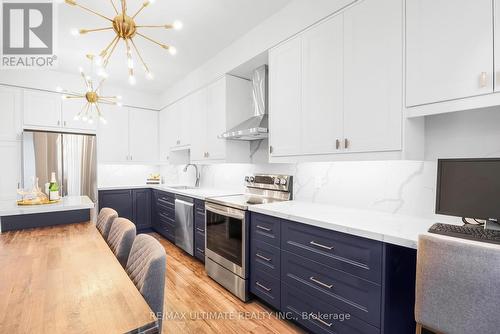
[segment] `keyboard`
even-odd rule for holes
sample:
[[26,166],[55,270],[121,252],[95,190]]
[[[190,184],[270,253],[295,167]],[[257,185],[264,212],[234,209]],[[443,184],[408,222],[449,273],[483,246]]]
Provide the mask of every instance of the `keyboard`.
[[496,244],[500,244],[500,231],[490,230],[486,230],[481,226],[460,226],[447,224],[437,223],[432,225],[428,231],[430,233],[438,234],[453,237],[471,240],[475,241],[479,241]]

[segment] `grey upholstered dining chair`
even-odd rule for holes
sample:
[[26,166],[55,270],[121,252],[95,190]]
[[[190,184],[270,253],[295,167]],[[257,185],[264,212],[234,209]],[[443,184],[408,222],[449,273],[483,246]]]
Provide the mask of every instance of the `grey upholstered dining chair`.
[[102,208],[98,214],[96,226],[99,231],[105,240],[107,239],[113,220],[118,217],[118,213],[114,210],[110,208]]
[[164,295],[164,291],[166,267],[166,254],[162,245],[154,237],[144,234],[140,234],[135,239],[129,257],[126,268],[127,273],[147,302],[154,313],[157,315],[160,332],[161,333],[162,326]]
[[125,268],[127,264],[127,262],[134,240],[136,236],[136,227],[132,222],[125,218],[117,218],[111,223],[111,228],[108,235],[107,242],[110,248],[113,252],[122,266]]
[[417,334],[421,332],[422,328],[430,330],[435,333],[464,334],[476,333],[487,334],[498,334],[500,330],[500,318],[498,304],[500,300],[500,245],[477,242],[443,236],[426,234],[419,236],[417,264],[415,317],[417,324]]

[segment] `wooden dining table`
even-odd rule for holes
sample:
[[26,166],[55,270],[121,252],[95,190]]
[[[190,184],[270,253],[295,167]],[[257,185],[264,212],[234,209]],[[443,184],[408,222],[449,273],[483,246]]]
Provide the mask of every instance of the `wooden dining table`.
[[124,270],[92,222],[80,223],[24,230],[0,234],[0,333],[126,333],[158,333],[157,319],[144,299]]

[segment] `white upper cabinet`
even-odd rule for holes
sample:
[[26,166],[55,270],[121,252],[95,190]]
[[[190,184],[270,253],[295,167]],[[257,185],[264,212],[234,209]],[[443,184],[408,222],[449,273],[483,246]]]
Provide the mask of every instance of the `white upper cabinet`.
[[23,95],[24,126],[42,127],[57,128],[62,126],[61,115],[61,110],[62,100],[60,94],[31,90],[24,90]]
[[[339,149],[339,144],[343,137],[343,67],[344,63],[343,46],[343,15],[338,15],[330,20],[307,31],[302,38],[302,111],[301,115],[302,139],[302,149],[304,154],[312,154],[333,153]],[[275,123],[274,128],[280,125]]]
[[0,155],[3,161],[0,182],[0,201],[5,200],[15,200],[17,196],[16,190],[20,187],[22,166],[21,165],[21,141],[0,141]]
[[469,97],[493,92],[494,77],[492,72],[494,67],[493,58],[493,7],[492,0],[414,0],[406,2],[406,106],[415,106],[437,102]]
[[82,110],[86,103],[85,99],[66,99],[62,101],[62,125],[64,128],[84,130],[89,130],[91,133],[97,130],[99,120],[97,119],[90,123],[86,122],[82,120],[76,120],[75,118]]
[[[403,6],[402,0],[364,0],[331,17],[272,49],[269,54],[270,78],[270,160],[275,162],[331,160],[357,158],[348,154],[363,153],[359,158],[367,157],[367,153],[395,151],[394,156],[399,158],[402,152],[403,72]],[[371,154],[370,159],[376,158]]]
[[250,81],[229,75],[225,75],[224,77],[195,93],[190,96],[197,106],[193,118],[197,118],[191,126],[191,130],[193,134],[193,139],[191,147],[191,154],[190,158],[193,163],[215,163],[219,162],[236,163],[244,163],[250,161],[250,154],[249,143],[245,141],[235,141],[218,138],[221,134],[247,119],[252,115],[252,109],[251,86]]
[[130,160],[134,162],[154,162],[158,161],[158,113],[159,112],[132,108],[128,108],[129,116],[129,146]]
[[403,68],[403,8],[401,0],[365,0],[345,11],[344,18],[344,140],[342,144],[345,152],[362,152],[402,150],[402,122],[403,92],[402,88]]
[[302,38],[298,37],[290,40],[269,51],[269,137],[270,153],[274,156],[285,156],[298,154],[302,153],[301,107],[302,95],[302,78],[301,74],[302,54]]
[[169,125],[170,124],[169,119],[170,108],[165,108],[159,112],[159,134],[158,132],[159,140],[159,162],[168,162],[170,155],[170,148],[173,141],[173,135]]
[[0,100],[2,103],[2,107],[0,110],[0,141],[13,141],[21,139],[22,127],[21,89],[4,86],[0,86]]
[[114,106],[105,106],[103,109],[104,116],[107,121],[106,124],[99,123],[97,140],[98,154],[98,162],[130,162],[129,145],[129,125],[128,112],[126,108],[121,108]]

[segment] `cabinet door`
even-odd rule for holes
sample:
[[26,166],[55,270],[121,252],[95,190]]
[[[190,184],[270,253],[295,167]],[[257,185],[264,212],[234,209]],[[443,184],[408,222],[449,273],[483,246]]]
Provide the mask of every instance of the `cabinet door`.
[[119,217],[127,218],[132,221],[134,220],[133,210],[132,191],[130,190],[108,190],[106,191],[99,191],[99,210],[105,207],[111,208],[117,211]]
[[300,154],[302,150],[301,143],[302,142],[301,123],[301,51],[302,39],[298,37],[290,40],[270,51],[269,56],[269,111],[270,131],[269,136],[270,152],[272,156],[283,156]]
[[107,122],[106,124],[99,124],[98,136],[97,141],[99,162],[129,162],[129,129],[128,112],[127,108],[121,108],[113,106],[106,106],[103,110],[104,117],[106,118]]
[[151,227],[151,189],[138,189],[132,190],[133,206],[133,221],[138,231],[141,230],[147,229]]
[[85,130],[92,131],[90,132],[96,131],[98,125],[99,119],[94,119],[92,123],[89,123],[80,119],[76,121],[75,116],[77,116],[86,104],[86,100],[78,99],[67,99],[62,101],[62,126],[68,129]]
[[[0,144],[0,155],[2,158],[2,169],[0,179],[0,200],[14,200],[17,198],[17,194],[16,190],[19,188],[21,180],[21,143],[18,141],[7,141],[9,142],[2,141]],[[24,185],[28,187],[32,185]]]
[[172,142],[171,137],[171,133],[169,125],[169,109],[165,108],[159,112],[159,134],[158,132],[159,140],[159,160],[162,162],[166,162],[169,160],[171,143]]
[[402,146],[402,103],[403,58],[402,54],[403,46],[403,15],[402,0],[366,0],[347,10],[344,15],[345,28],[344,109],[344,135],[347,140],[346,152],[359,152],[400,150]]
[[24,90],[23,95],[24,124],[27,125],[39,127],[58,127],[62,126],[61,121],[61,95],[59,94],[28,90]]
[[21,116],[22,114],[20,106],[21,100],[21,90],[14,88],[4,86],[0,86],[0,99],[2,106],[0,113],[0,140],[21,140],[22,124]]
[[178,127],[180,126],[180,146],[186,146],[191,144],[192,120],[192,113],[195,106],[195,102],[193,98],[193,95],[189,95],[182,100],[181,107],[182,107],[179,115],[181,120],[177,122],[176,126]]
[[207,121],[206,119],[207,135],[206,139],[207,145],[207,158],[213,160],[218,160],[225,159],[225,147],[226,141],[217,137],[226,131],[226,81],[224,78],[219,80],[207,87]]
[[193,95],[192,124],[192,133],[191,140],[190,157],[192,161],[202,161],[206,158],[205,154],[207,150],[207,127],[208,129],[207,120],[207,89],[202,89],[193,94]]
[[492,0],[418,0],[420,1],[406,1],[407,94],[406,106],[413,106],[489,93],[493,91],[493,80],[492,76],[493,62],[493,12]]
[[154,111],[150,111],[133,108],[128,108],[129,112],[129,137],[130,147],[129,145],[130,160],[136,162],[156,162],[158,159],[158,112]]
[[343,15],[337,15],[329,20],[307,31],[303,36],[302,49],[303,64],[302,85],[302,149],[304,154],[324,154],[338,151],[337,145],[343,136]]
[[181,136],[182,128],[181,124],[182,122],[182,114],[184,107],[184,100],[179,100],[174,104],[168,107],[169,113],[168,117],[169,129],[171,131],[171,135],[170,140],[171,140],[170,147],[178,147],[184,145],[181,140]]

